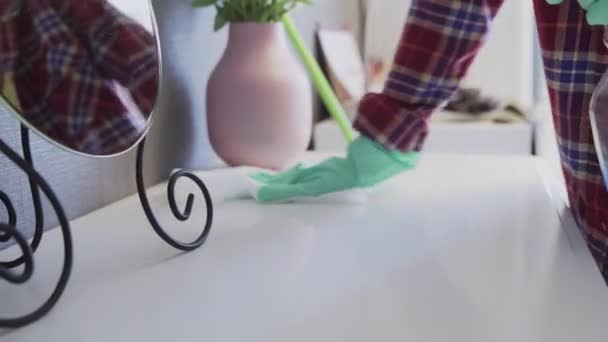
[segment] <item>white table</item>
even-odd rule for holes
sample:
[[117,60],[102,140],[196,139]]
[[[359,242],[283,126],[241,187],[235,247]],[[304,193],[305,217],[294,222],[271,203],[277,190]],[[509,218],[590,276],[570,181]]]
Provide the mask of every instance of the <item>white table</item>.
[[[75,262],[73,276],[63,299],[47,318],[22,330],[0,333],[0,341],[38,342],[183,341],[316,341],[417,341],[519,342],[564,341],[605,341],[608,312],[608,291],[568,214],[561,223],[556,204],[548,194],[536,159],[522,157],[426,156],[418,168],[391,181],[389,186],[364,206],[263,205],[245,201],[217,206],[215,227],[204,248],[182,256],[157,238],[145,220],[135,196],[74,221]],[[36,277],[24,290],[0,284],[1,301],[0,314],[23,312],[45,297],[57,277],[61,255],[58,230],[48,234],[39,254]],[[163,208],[162,222],[171,222],[163,189],[156,187],[149,192],[154,206]],[[176,236],[196,235],[202,218],[188,224],[174,223]]]

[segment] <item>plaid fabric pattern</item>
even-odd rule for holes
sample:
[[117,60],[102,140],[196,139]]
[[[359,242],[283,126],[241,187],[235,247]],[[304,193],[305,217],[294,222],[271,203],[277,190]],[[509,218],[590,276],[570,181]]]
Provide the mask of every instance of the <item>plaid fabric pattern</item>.
[[51,0],[23,0],[19,1],[5,1],[0,4],[0,67],[11,77],[17,91],[18,103],[14,103],[30,123],[50,137],[69,147],[84,153],[99,155],[116,153],[128,148],[139,139],[146,129],[147,120],[157,100],[159,64],[155,37],[143,27],[117,10],[104,0],[55,1]]
[[[503,0],[414,0],[396,54],[393,67],[382,93],[370,93],[362,99],[354,126],[362,134],[382,144],[389,149],[410,150],[421,150],[428,131],[427,123],[429,116],[453,94],[485,39],[492,21],[501,5]],[[608,65],[608,51],[603,44],[604,27],[587,25],[584,12],[576,1],[565,1],[560,6],[549,5],[543,0],[533,0],[547,83],[563,169],[573,214],[604,276],[608,281],[608,193],[603,184],[598,160],[594,145],[588,111],[591,95]]]
[[427,121],[432,112],[453,94],[483,43],[483,39],[502,1],[498,0],[476,0],[459,1],[437,0],[415,0],[412,4],[402,37],[398,47],[393,66],[382,94],[368,93],[361,101],[358,115],[354,124],[355,128],[363,134],[373,138],[390,149],[413,150],[420,150],[428,132]]

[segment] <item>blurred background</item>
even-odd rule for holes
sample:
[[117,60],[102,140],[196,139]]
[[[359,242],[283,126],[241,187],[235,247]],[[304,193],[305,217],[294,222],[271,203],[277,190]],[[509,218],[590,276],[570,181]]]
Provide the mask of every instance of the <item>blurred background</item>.
[[[431,132],[426,147],[426,153],[449,153],[508,155],[537,155],[547,162],[558,183],[562,181],[557,151],[536,44],[532,7],[529,1],[507,1],[497,18],[489,40],[477,59],[463,85],[467,91],[461,95],[479,101],[475,107],[454,102],[452,110],[442,110],[432,119]],[[205,98],[207,79],[222,55],[227,41],[227,28],[213,32],[214,13],[212,9],[192,9],[190,0],[153,0],[163,52],[163,78],[161,98],[155,113],[154,125],[148,138],[146,152],[146,179],[148,184],[155,184],[167,178],[171,169],[177,167],[201,169],[211,168],[221,164],[210,143],[206,125]],[[308,46],[313,50],[346,109],[353,117],[357,101],[365,92],[380,90],[411,2],[407,0],[314,0],[314,6],[296,8],[292,15]],[[56,191],[70,217],[77,217],[135,193],[135,151],[113,159],[92,159],[68,154],[33,135],[32,146],[36,167]],[[32,228],[31,197],[26,179],[6,158],[0,157],[0,182],[15,204],[20,228],[27,233]],[[322,151],[344,151],[345,142],[335,124],[329,119],[322,103],[315,97],[315,122],[310,148]],[[5,108],[0,108],[0,136],[14,148],[20,149],[18,123]],[[47,214],[46,227],[57,225],[55,218]]]

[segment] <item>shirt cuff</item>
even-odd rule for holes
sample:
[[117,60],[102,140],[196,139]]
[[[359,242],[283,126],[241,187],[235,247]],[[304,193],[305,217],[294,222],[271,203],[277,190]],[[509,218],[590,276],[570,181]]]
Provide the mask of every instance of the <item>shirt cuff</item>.
[[399,150],[403,152],[420,151],[428,134],[428,126],[427,122],[432,112],[432,109],[424,108],[409,108],[399,101],[389,97],[385,94],[371,93],[364,96],[359,105],[359,110],[353,126],[362,135],[380,144],[390,150]]

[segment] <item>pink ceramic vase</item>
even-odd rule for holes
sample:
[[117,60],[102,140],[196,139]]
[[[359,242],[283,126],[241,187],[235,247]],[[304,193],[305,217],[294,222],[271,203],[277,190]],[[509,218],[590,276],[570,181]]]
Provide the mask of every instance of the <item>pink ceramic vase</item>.
[[209,134],[211,143],[218,156],[231,166],[247,165],[273,169],[282,169],[291,161],[298,158],[308,147],[312,131],[312,91],[307,74],[291,49],[282,25],[278,23],[230,23],[228,43],[223,55],[210,77],[207,89],[207,110]]

